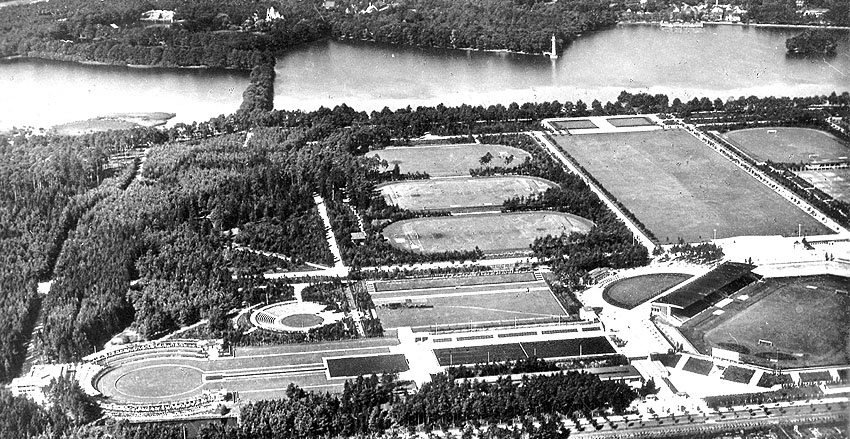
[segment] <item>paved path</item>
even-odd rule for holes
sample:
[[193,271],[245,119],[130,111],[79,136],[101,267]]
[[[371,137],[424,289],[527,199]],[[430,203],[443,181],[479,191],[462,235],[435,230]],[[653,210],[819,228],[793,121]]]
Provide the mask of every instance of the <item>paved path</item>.
[[542,145],[549,150],[550,153],[559,160],[574,174],[578,175],[620,220],[622,220],[640,243],[647,248],[650,253],[654,250],[655,245],[630,218],[625,215],[618,206],[617,206],[579,169],[560,151],[558,147],[550,142],[541,131],[533,131],[532,133],[535,139]]

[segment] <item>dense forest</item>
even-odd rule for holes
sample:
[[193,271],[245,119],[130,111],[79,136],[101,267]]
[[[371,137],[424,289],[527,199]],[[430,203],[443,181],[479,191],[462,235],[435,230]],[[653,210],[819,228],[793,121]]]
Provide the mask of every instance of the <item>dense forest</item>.
[[[407,0],[386,4],[379,2],[380,8],[358,1],[340,1],[328,10],[322,1],[268,1],[236,0],[218,1],[156,0],[144,1],[116,0],[105,3],[82,0],[55,0],[5,9],[0,19],[0,56],[23,56],[96,63],[169,67],[203,66],[249,70],[266,54],[277,53],[303,43],[330,37],[363,39],[389,43],[433,47],[505,50],[539,53],[549,49],[550,37],[555,35],[563,48],[579,33],[612,26],[617,19],[604,0],[572,0],[550,3],[531,1],[492,0],[473,2]],[[144,12],[155,9],[173,11],[173,15],[157,22],[142,20]],[[274,7],[276,14],[267,17],[268,7]]]

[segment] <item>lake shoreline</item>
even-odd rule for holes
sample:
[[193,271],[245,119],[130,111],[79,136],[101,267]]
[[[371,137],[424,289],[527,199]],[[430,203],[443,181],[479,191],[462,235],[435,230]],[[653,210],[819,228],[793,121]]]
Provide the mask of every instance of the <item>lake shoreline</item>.
[[[850,26],[815,25],[774,24],[768,23],[737,23],[721,21],[703,21],[703,25],[718,26],[732,26],[745,27],[768,28],[791,29],[815,29],[838,30],[850,30]],[[616,25],[621,26],[660,26],[661,21],[621,21]]]

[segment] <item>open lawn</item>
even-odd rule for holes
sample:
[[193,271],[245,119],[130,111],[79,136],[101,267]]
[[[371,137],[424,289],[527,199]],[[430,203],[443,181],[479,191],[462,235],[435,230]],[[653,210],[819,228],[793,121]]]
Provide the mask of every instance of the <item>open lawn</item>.
[[679,284],[692,277],[693,275],[677,273],[659,273],[657,274],[649,274],[622,279],[614,282],[606,286],[603,292],[603,297],[605,301],[619,307],[627,309],[631,309],[653,298],[659,294]]
[[375,288],[377,292],[438,288],[447,287],[496,284],[535,281],[535,277],[533,272],[524,272],[522,273],[516,273],[493,275],[458,276],[438,278],[403,279],[399,280],[381,281],[375,282]]
[[718,238],[747,235],[795,235],[800,223],[805,234],[827,234],[831,231],[686,132],[679,130],[656,130],[658,131],[564,136],[555,136],[558,145],[571,155],[642,222],[652,231],[662,244],[675,243],[680,237],[688,243],[712,238],[715,230]]
[[505,166],[507,157],[514,156],[509,167],[522,163],[530,154],[520,149],[502,145],[480,144],[457,144],[451,145],[405,147],[393,147],[369,152],[367,156],[378,156],[389,163],[388,169],[392,169],[394,164],[398,164],[402,173],[419,172],[426,172],[432,177],[440,177],[469,175],[469,170],[481,167],[480,158],[489,152],[493,157],[490,166]]
[[806,128],[782,127],[764,127],[731,131],[722,135],[728,140],[744,152],[757,161],[771,161],[781,163],[812,163],[841,160],[846,161],[850,158],[850,147],[846,146],[839,140],[827,132]]
[[722,372],[721,379],[722,379],[745,384],[749,383],[755,373],[755,370],[732,365],[730,365]]
[[[377,312],[384,328],[472,323],[529,318],[565,315],[564,311],[548,288],[529,288],[528,292],[513,290],[506,292],[485,292],[465,294],[463,289],[455,290],[456,294],[441,294],[436,297],[419,295],[411,299],[420,307],[409,308],[403,307],[393,309],[383,306],[378,307]],[[396,298],[397,303],[404,300],[401,298]],[[377,295],[374,302],[380,303]]]
[[801,171],[795,173],[800,177],[812,184],[817,188],[836,199],[846,202],[850,202],[850,169],[846,168],[842,169],[836,169],[813,171]]
[[713,362],[711,361],[693,357],[689,357],[683,367],[683,370],[703,375],[708,375],[713,367]]
[[403,372],[409,370],[409,365],[404,355],[400,354],[390,354],[386,355],[339,358],[327,359],[328,372],[330,377],[353,377],[391,372]]
[[680,330],[702,353],[708,353],[711,347],[727,348],[737,345],[743,361],[770,366],[776,364],[783,368],[846,364],[850,361],[847,332],[850,327],[850,301],[847,296],[837,295],[835,289],[846,289],[850,279],[836,276],[811,276],[807,277],[766,279],[749,293],[750,298],[745,301],[736,300],[724,308],[725,313],[719,316],[705,313],[685,323]]
[[606,119],[607,122],[614,126],[618,128],[632,127],[649,126],[656,125],[653,121],[645,117],[623,117],[621,118],[610,118]]
[[595,129],[599,127],[588,119],[573,119],[571,120],[552,121],[551,125],[557,129],[563,130],[584,129]]
[[453,211],[480,208],[499,209],[504,201],[511,198],[536,195],[556,186],[553,182],[539,178],[523,176],[502,176],[498,177],[412,180],[390,183],[377,187],[389,204],[410,210],[448,210]]
[[536,238],[574,232],[587,233],[593,225],[591,221],[577,216],[558,212],[521,212],[508,213],[419,218],[401,221],[389,225],[382,232],[392,245],[402,249],[426,253],[434,253],[457,250],[473,250],[477,247],[485,252],[492,253],[527,250]]

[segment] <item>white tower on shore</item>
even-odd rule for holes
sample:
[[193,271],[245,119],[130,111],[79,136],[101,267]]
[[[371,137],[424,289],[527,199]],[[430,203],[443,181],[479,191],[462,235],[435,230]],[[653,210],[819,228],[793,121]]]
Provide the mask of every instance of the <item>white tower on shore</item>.
[[551,52],[549,53],[550,59],[557,59],[558,57],[556,41],[556,40],[554,33],[551,38]]

